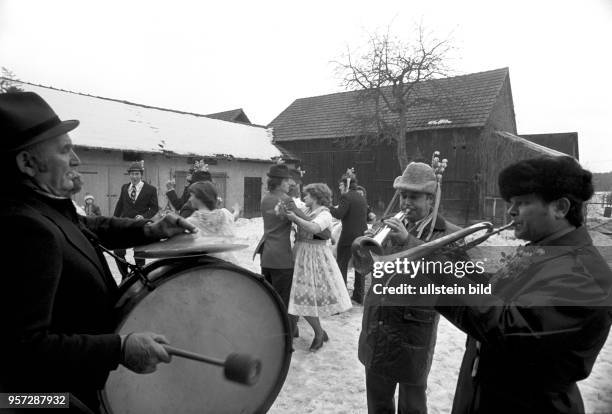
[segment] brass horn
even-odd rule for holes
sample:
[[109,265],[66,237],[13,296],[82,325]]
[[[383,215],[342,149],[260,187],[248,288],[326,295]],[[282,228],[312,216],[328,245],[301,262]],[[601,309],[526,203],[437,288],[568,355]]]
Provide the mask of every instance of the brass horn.
[[485,234],[467,243],[456,247],[457,250],[466,251],[485,241],[492,236],[501,232],[513,226],[513,221],[497,229],[496,230],[491,222],[483,222],[475,224],[442,237],[406,250],[401,252],[388,255],[382,255],[382,249],[375,250],[371,249],[366,252],[365,249],[359,252],[362,256],[369,255],[369,259],[362,257],[356,258],[355,244],[353,244],[353,255],[354,265],[359,264],[370,267],[364,268],[355,268],[361,273],[361,269],[366,273],[371,270],[374,262],[393,262],[398,259],[405,259],[412,260],[425,257],[439,250],[472,234],[484,230],[488,231]]
[[[357,237],[352,243],[351,248],[354,268],[361,273],[367,273],[373,267],[372,254],[383,255],[383,244],[391,232],[391,228],[387,225],[381,225],[372,237],[364,236]],[[392,217],[402,221],[406,216],[406,211],[400,211]],[[361,272],[361,270],[366,270],[365,272]]]

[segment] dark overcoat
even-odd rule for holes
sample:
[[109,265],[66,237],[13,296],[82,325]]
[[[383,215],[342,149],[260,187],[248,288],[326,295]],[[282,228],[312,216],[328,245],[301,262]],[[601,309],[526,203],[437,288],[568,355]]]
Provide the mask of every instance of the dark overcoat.
[[102,253],[86,236],[95,237],[106,247],[117,248],[152,242],[143,235],[144,220],[78,216],[70,199],[52,199],[28,189],[11,191],[9,195],[3,195],[0,205],[0,219],[3,224],[5,242],[0,254],[4,270],[0,279],[0,325],[3,329],[0,344],[0,391],[5,392],[71,392],[91,407],[97,408],[96,390],[102,389],[110,371],[116,368],[120,360],[120,337],[114,333],[113,307],[116,300],[117,288]]
[[[482,413],[584,413],[583,403],[576,382],[587,377],[608,335],[611,323],[610,294],[612,283],[612,272],[592,242],[585,227],[580,227],[542,247],[534,246],[525,260],[515,261],[513,267],[517,272],[493,275],[494,295],[482,295],[477,298],[453,297],[454,306],[438,306],[439,312],[469,336],[459,376],[453,407],[453,414]],[[465,305],[456,305],[463,300]]]
[[350,246],[355,238],[363,235],[367,228],[367,211],[368,207],[365,198],[355,190],[349,190],[348,192],[341,194],[339,203],[337,207],[330,207],[330,212],[334,218],[340,219],[342,223],[342,229],[340,237],[338,241],[338,246]]
[[[358,354],[359,359],[369,371],[398,382],[416,385],[425,385],[431,366],[436,340],[437,326],[440,315],[431,307],[401,306],[381,306],[372,290],[373,283],[366,297],[359,341]],[[431,239],[439,238],[458,230],[458,227],[438,216]],[[384,248],[388,251],[406,250],[401,247],[391,244]],[[428,226],[423,232],[423,238],[427,236],[429,231]]]
[[292,198],[285,194],[280,195],[269,192],[263,198],[261,202],[261,211],[263,219],[264,229],[264,233],[256,246],[254,254],[260,254],[260,266],[264,268],[281,269],[289,269],[293,268],[293,259],[290,238],[292,223],[285,215],[276,213],[275,209],[280,201],[287,208],[291,210],[295,210],[295,204]]
[[166,196],[174,208],[178,211],[180,216],[186,218],[192,215],[195,209],[191,204],[190,200],[190,193],[187,186],[184,188],[182,196],[179,198],[175,190],[173,189],[166,192]]

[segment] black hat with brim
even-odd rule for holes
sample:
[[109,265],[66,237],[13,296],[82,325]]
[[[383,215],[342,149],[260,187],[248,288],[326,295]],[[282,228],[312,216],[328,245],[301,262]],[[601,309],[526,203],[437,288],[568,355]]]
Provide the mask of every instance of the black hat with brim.
[[268,170],[267,176],[271,178],[279,178],[283,179],[288,178],[292,178],[292,176],[287,165],[283,164],[278,164],[280,165],[275,165],[271,166],[269,172]]
[[61,121],[50,105],[38,95],[32,92],[11,92],[0,94],[0,133],[2,150],[6,152],[15,152],[30,146],[69,132],[76,128],[79,124],[79,120],[71,120]]

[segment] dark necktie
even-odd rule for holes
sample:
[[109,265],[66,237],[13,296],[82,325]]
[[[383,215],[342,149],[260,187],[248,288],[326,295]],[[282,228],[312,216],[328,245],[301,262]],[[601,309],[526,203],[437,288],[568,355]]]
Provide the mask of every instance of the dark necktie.
[[133,202],[134,201],[136,200],[136,187],[133,185],[132,184],[130,196]]

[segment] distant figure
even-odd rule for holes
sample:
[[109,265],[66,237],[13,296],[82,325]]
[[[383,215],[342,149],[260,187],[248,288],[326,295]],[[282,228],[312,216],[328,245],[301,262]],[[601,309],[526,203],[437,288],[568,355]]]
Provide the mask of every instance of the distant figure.
[[86,216],[101,216],[101,211],[99,207],[95,204],[95,200],[94,196],[88,193],[87,193],[84,198],[85,204],[83,208]]
[[[115,208],[113,216],[142,219],[150,219],[158,212],[159,208],[157,194],[157,189],[153,186],[143,181],[144,167],[142,162],[133,162],[128,169],[130,179],[130,183],[124,184],[121,189],[120,196]],[[123,280],[127,276],[128,268],[124,262],[117,260],[117,265],[122,275]],[[119,249],[114,251],[118,257],[125,259],[126,249]],[[135,259],[135,263],[141,267],[145,264],[145,259]]]
[[372,212],[371,208],[367,202],[367,194],[366,189],[362,186],[358,185],[356,188],[357,192],[363,196],[363,197],[366,201],[367,205],[367,209],[366,220],[368,224],[373,223],[376,219],[376,214]]
[[212,182],[212,178],[211,174],[208,170],[208,165],[203,162],[202,160],[196,162],[193,168],[192,167],[186,177],[185,187],[181,196],[179,198],[176,192],[174,180],[168,181],[166,184],[167,191],[166,196],[171,204],[179,213],[183,217],[189,217],[196,210],[189,201],[190,195],[189,186],[196,182]]
[[[366,219],[367,213],[367,203],[363,196],[356,191],[357,183],[356,177],[352,169],[348,169],[346,173],[340,178],[339,187],[341,193],[338,207],[330,207],[329,209],[332,216],[342,221],[342,229],[337,248],[337,262],[346,285],[347,279],[348,264],[351,257],[351,245],[355,238],[362,236],[367,227]],[[355,270],[354,287],[352,298],[357,303],[362,304],[364,295],[364,276]]]

